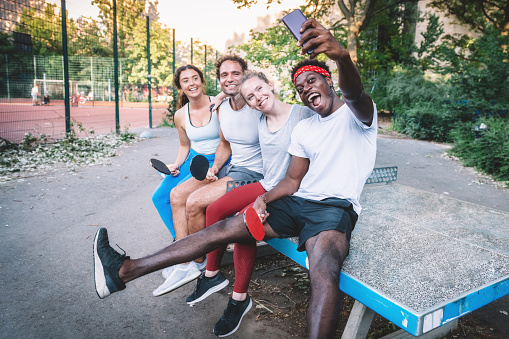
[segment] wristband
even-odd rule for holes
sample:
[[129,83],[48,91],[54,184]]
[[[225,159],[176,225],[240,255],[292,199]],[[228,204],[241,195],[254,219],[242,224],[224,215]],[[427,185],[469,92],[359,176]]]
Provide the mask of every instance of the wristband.
[[267,201],[265,196],[263,195],[261,195],[257,197],[262,198],[263,201],[266,205],[267,203]]

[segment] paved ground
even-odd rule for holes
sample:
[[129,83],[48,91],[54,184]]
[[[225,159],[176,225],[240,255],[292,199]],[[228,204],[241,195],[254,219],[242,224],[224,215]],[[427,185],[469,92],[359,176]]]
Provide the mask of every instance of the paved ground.
[[[73,173],[59,171],[20,182],[0,184],[0,260],[2,297],[0,301],[0,338],[58,338],[62,337],[85,338],[107,337],[194,338],[213,338],[211,331],[226,306],[226,293],[231,291],[231,286],[192,308],[187,306],[183,299],[192,292],[193,285],[188,285],[172,293],[156,298],[150,293],[164,281],[158,272],[128,284],[127,290],[101,301],[96,295],[93,284],[92,247],[93,237],[98,227],[108,227],[112,244],[117,242],[130,256],[137,257],[152,253],[169,242],[170,236],[149,199],[162,178],[148,164],[149,158],[154,157],[171,162],[176,156],[178,137],[175,129],[153,129],[154,138],[121,150],[120,155],[111,159],[110,165],[83,168]],[[443,157],[445,147],[437,144],[405,139],[394,139],[380,137],[377,166],[398,165],[399,169],[398,183],[468,201],[490,208],[509,212],[509,190],[497,188],[486,179],[460,166],[458,162]],[[497,334],[509,333],[509,298],[507,296],[467,316],[472,320],[489,327]],[[233,338],[288,338],[294,335],[285,331],[283,326],[274,326],[267,320],[256,321],[254,312],[248,312],[242,325]],[[148,129],[135,129],[139,133]]]

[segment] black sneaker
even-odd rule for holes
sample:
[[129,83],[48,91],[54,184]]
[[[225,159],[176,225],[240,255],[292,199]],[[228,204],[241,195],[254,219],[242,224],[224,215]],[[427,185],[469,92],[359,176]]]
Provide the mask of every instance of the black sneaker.
[[106,228],[100,228],[96,234],[93,247],[94,259],[95,288],[100,299],[104,298],[115,292],[125,289],[125,283],[119,278],[118,274],[124,260],[129,259],[125,254],[120,254],[113,249],[109,244],[107,232]]
[[203,300],[212,294],[222,289],[227,286],[229,282],[221,272],[219,272],[213,277],[207,277],[203,274],[198,278],[197,283],[195,290],[186,300],[187,304],[193,305]]
[[238,328],[244,316],[250,309],[252,305],[251,299],[248,294],[245,301],[241,301],[233,300],[231,297],[229,301],[226,309],[220,320],[216,324],[213,331],[214,334],[220,337],[224,337],[233,334]]

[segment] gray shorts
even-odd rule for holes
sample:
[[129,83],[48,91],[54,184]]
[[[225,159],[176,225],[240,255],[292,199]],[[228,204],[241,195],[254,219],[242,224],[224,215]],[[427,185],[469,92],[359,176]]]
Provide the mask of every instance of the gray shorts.
[[223,166],[216,175],[218,179],[220,179],[228,175],[228,172],[230,164],[228,163],[224,165]]
[[250,182],[257,181],[263,179],[263,175],[260,173],[253,171],[241,166],[230,165],[228,169],[228,171],[226,175],[232,178],[232,180],[238,181],[239,180],[252,181]]
[[345,233],[349,241],[358,216],[350,202],[346,200],[337,198],[327,198],[319,201],[315,200],[306,199],[296,196],[289,196],[267,204],[267,210],[269,214],[267,222],[273,230],[285,238],[290,237],[299,236],[299,242],[297,251],[305,251],[305,241],[323,231],[330,230],[334,230]]

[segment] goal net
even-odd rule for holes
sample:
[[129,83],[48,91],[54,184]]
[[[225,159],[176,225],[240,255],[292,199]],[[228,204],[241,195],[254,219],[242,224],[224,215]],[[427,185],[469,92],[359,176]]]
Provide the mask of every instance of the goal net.
[[[64,80],[58,80],[38,79],[34,79],[34,86],[39,86],[39,94],[41,99],[47,95],[52,100],[63,100],[65,95],[65,91]],[[78,95],[77,83],[73,81],[69,81],[69,92],[70,97]]]

